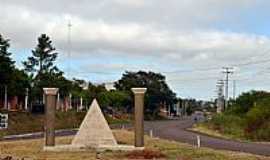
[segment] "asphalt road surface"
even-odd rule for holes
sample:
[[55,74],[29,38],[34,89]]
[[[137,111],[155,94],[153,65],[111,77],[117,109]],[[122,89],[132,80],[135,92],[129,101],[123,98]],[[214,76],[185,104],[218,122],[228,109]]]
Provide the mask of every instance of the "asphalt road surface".
[[[270,144],[263,144],[251,143],[239,142],[211,137],[206,135],[199,134],[194,132],[188,131],[186,129],[191,127],[194,122],[192,117],[181,120],[177,120],[155,121],[145,121],[145,133],[149,133],[150,130],[152,130],[154,136],[165,139],[188,143],[192,145],[197,145],[197,135],[200,135],[201,142],[201,146],[206,147],[225,150],[245,152],[259,155],[270,156]],[[24,135],[10,136],[1,139],[5,141],[9,140],[28,139],[39,138],[43,137],[43,132],[28,134]],[[60,130],[56,132],[56,136],[61,136],[74,135],[78,130]],[[110,126],[113,128],[120,128],[120,126]],[[125,127],[129,128],[132,126],[128,125]]]
[[198,144],[197,143],[197,135],[200,135],[201,142],[201,146],[217,149],[236,151],[244,152],[261,155],[270,156],[270,144],[247,143],[243,142],[237,142],[235,141],[216,138],[205,135],[199,134],[194,132],[188,131],[186,129],[191,127],[193,123],[193,118],[188,118],[184,120],[163,121],[149,122],[145,122],[145,128],[146,132],[149,132],[149,130],[153,130],[153,135],[162,138],[166,139],[171,140],[188,143],[194,145]]

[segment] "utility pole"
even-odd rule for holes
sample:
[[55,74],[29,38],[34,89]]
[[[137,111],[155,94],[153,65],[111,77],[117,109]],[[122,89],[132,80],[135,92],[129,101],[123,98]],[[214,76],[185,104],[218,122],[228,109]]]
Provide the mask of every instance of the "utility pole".
[[223,67],[223,72],[221,73],[224,73],[226,78],[225,81],[226,85],[224,86],[226,87],[225,90],[225,110],[228,106],[228,95],[229,81],[229,74],[233,74],[232,68],[233,69],[232,67]]
[[217,96],[218,94],[217,99],[217,113],[219,113],[223,112],[224,108],[224,81],[222,80],[220,80],[218,81],[216,87],[217,85]]
[[216,85],[217,87],[217,91],[218,97],[220,97],[224,96],[224,88],[223,90],[224,86],[224,81],[222,80],[218,80]]

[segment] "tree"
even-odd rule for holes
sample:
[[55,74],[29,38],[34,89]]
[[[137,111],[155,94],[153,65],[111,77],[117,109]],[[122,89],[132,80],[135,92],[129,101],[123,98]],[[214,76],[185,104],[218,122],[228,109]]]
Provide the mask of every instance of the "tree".
[[27,90],[25,89],[30,87],[29,78],[26,73],[22,70],[15,68],[12,73],[12,75],[11,79],[9,83],[8,90],[8,94],[12,96],[21,96],[21,97],[25,96],[26,91]]
[[[10,57],[12,53],[8,51],[8,50],[10,46],[9,39],[5,39],[0,33],[0,85],[2,84],[7,86],[8,90],[8,95],[11,96],[21,96],[25,95],[25,88],[27,88],[28,84],[28,78],[26,74],[23,73],[25,72],[18,70],[20,69],[15,68],[14,62]],[[0,92],[3,92],[1,88],[1,90]],[[2,96],[3,93],[1,93]]]
[[32,56],[28,57],[27,61],[23,61],[24,69],[24,70],[30,74],[31,80],[34,85],[34,87],[32,90],[32,98],[41,101],[42,97],[43,89],[41,88],[48,87],[56,87],[66,91],[70,85],[70,84],[63,76],[63,72],[58,69],[57,67],[54,63],[56,60],[58,53],[55,52],[55,48],[52,46],[52,42],[50,39],[46,34],[42,34],[38,39],[38,43],[34,50],[32,50]]
[[245,130],[247,132],[245,132],[248,137],[259,140],[264,140],[269,141],[270,139],[270,99],[268,98],[263,98],[265,99],[260,99],[254,107],[253,107],[247,112],[246,117],[247,126]]
[[56,49],[52,46],[52,42],[50,39],[46,34],[42,34],[38,39],[38,43],[35,49],[33,50],[32,51],[32,56],[27,58],[29,59],[23,63],[25,70],[33,75],[38,77],[42,75],[42,74],[59,72],[58,68],[54,65],[55,59],[56,61],[57,55],[59,53],[54,52],[55,50]]
[[98,100],[101,106],[104,108],[109,107],[107,106],[113,107],[114,110],[121,111],[125,111],[129,108],[124,108],[130,106],[131,101],[131,97],[130,96],[127,92],[123,91],[105,91],[107,92],[102,92],[98,94]]
[[270,93],[265,91],[257,91],[253,90],[248,92],[243,93],[238,97],[237,98],[233,103],[232,101],[232,105],[229,107],[228,114],[232,114],[231,113],[240,115],[243,114],[247,113],[254,105],[255,104],[259,101],[265,98],[270,98]]
[[5,84],[6,86],[11,79],[12,75],[12,73],[15,67],[14,64],[15,62],[10,58],[11,54],[8,50],[10,46],[9,41],[10,40],[6,39],[0,34],[0,84]]
[[126,91],[132,94],[131,92],[131,88],[136,87],[145,87],[147,88],[147,92],[145,98],[146,101],[145,106],[145,113],[154,117],[158,114],[160,108],[160,104],[162,103],[166,103],[167,105],[171,105],[175,102],[176,98],[176,94],[170,89],[165,80],[166,80],[165,76],[162,75],[158,73],[150,72],[138,71],[140,72],[125,72],[122,77],[119,81],[115,83],[115,87],[119,90],[122,91]]

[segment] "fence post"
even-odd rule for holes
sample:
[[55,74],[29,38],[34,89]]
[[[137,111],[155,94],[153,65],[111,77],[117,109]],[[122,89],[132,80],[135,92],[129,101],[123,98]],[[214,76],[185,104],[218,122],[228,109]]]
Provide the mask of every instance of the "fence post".
[[197,147],[200,148],[201,144],[200,136],[198,134],[197,136]]

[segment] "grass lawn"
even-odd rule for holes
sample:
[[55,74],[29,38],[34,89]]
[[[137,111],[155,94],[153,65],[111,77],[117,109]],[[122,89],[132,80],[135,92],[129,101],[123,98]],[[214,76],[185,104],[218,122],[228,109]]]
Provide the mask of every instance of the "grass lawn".
[[[198,149],[192,146],[187,144],[170,141],[159,139],[152,139],[147,136],[145,137],[146,143],[146,147],[145,151],[137,152],[115,152],[109,151],[103,152],[99,154],[100,159],[138,159],[142,159],[145,157],[149,157],[149,155],[155,156],[164,155],[165,157],[159,159],[167,159],[190,160],[270,160],[270,157],[265,157],[242,153],[216,150],[206,148],[202,148]],[[96,159],[96,152],[92,150],[85,152],[72,152],[74,153],[66,152],[45,152],[42,150],[44,139],[37,139],[35,140],[24,140],[5,142],[0,142],[0,158],[4,157],[9,155],[15,158],[34,159],[45,160],[69,160],[92,159]],[[133,133],[129,131],[123,130],[114,130],[114,133],[118,142],[122,144],[132,144],[133,140]],[[57,144],[69,144],[73,138],[70,136],[68,137],[61,137],[57,138]]]

